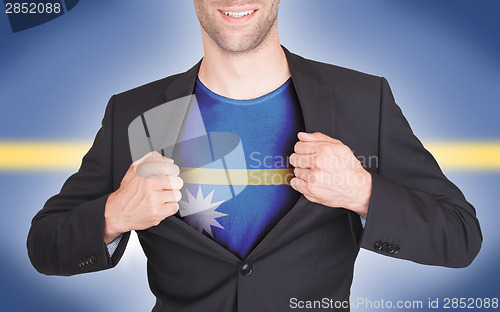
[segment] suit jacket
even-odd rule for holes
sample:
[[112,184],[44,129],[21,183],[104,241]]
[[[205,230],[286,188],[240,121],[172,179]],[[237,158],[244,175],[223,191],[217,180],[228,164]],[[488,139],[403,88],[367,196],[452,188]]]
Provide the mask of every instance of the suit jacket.
[[[290,298],[313,300],[328,298],[335,300],[348,300],[354,263],[360,247],[390,256],[425,264],[453,267],[464,267],[470,264],[480,249],[482,237],[473,206],[468,203],[458,188],[445,177],[433,157],[413,134],[399,107],[395,103],[387,81],[383,78],[305,59],[288,51],[284,48],[308,132],[318,131],[340,140],[351,148],[358,159],[368,159],[366,169],[372,174],[372,192],[366,226],[363,230],[359,215],[342,208],[332,208],[310,202],[302,196],[289,212],[243,261],[175,216],[168,217],[157,226],[137,233],[148,260],[148,275],[151,289],[157,299],[154,311],[285,311],[290,309]],[[71,275],[107,269],[115,266],[123,254],[129,235],[124,235],[114,255],[110,258],[103,240],[105,203],[109,194],[117,189],[125,173],[132,162],[127,133],[128,126],[137,116],[163,103],[192,94],[200,62],[187,72],[162,79],[112,97],[92,147],[84,157],[78,171],[67,180],[59,193],[48,200],[42,210],[34,217],[27,242],[29,256],[35,268],[42,273],[52,275]]]

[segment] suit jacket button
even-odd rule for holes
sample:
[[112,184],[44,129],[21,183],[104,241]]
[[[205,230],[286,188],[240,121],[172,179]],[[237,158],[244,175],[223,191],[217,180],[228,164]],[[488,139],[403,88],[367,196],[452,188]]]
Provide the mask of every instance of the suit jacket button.
[[374,249],[377,250],[381,250],[382,248],[382,243],[381,241],[377,241],[374,245]]
[[242,275],[247,276],[251,274],[253,270],[253,269],[252,265],[248,263],[244,263],[240,268],[240,271]]
[[393,254],[397,254],[398,253],[400,249],[399,245],[394,245],[393,248]]
[[389,244],[387,248],[387,252],[391,254],[394,254],[395,252],[395,245]]
[[89,261],[91,265],[95,265],[97,262],[97,258],[95,256],[91,256],[89,259]]
[[385,241],[382,245],[381,250],[385,252],[387,251],[389,244],[386,242]]

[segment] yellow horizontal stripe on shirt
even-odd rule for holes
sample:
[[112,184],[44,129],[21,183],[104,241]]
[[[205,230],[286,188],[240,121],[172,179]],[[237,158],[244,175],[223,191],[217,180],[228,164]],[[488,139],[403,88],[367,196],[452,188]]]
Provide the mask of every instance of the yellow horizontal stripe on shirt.
[[[0,141],[0,171],[44,171],[63,170],[74,171],[78,169],[82,158],[91,146],[91,142],[87,141]],[[446,170],[485,171],[500,171],[500,141],[425,141],[424,145],[434,156],[442,168]]]
[[184,183],[220,185],[226,185],[230,184],[235,185],[277,185],[288,184],[293,177],[293,168],[275,169],[225,169],[203,168],[191,168],[181,167],[181,172],[180,177],[183,179]]

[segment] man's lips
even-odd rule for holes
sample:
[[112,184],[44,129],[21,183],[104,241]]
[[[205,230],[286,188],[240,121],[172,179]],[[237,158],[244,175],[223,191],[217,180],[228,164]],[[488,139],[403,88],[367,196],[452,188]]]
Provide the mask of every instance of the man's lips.
[[244,23],[248,21],[253,18],[258,10],[256,9],[231,9],[227,8],[229,9],[220,9],[218,10],[221,15],[226,22],[233,24],[239,24]]

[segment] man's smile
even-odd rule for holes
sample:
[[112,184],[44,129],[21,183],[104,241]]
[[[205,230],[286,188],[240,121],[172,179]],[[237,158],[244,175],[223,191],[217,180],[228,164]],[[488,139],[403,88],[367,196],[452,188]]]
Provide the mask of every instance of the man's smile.
[[244,23],[248,21],[253,18],[258,10],[259,9],[231,9],[227,8],[229,9],[220,9],[218,10],[223,18],[225,22],[233,24],[237,23],[238,24]]
[[248,11],[238,12],[221,12],[228,16],[236,18],[241,18],[241,17],[249,15],[256,11],[257,10],[246,10]]

